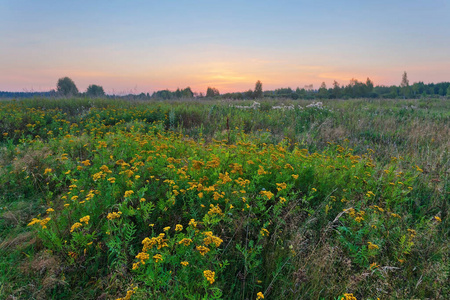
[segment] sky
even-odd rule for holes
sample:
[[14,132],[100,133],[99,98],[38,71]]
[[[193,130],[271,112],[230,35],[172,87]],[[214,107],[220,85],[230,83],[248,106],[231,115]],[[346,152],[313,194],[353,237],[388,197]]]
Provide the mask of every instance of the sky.
[[352,78],[365,82],[368,76],[376,85],[399,85],[405,70],[411,83],[421,81],[426,83],[450,81],[450,0],[387,0],[367,1],[357,0],[341,1],[317,0],[313,1],[217,0],[141,0],[0,0],[0,91],[47,91],[56,88],[57,79],[68,75],[82,92],[91,84],[101,85],[108,94],[145,93],[165,89],[173,90],[190,86],[193,91],[205,93],[208,86],[217,88],[221,93],[253,89],[257,80],[262,81],[264,91],[283,87],[300,88],[312,84],[317,89],[323,81],[330,88],[334,80],[346,86]]

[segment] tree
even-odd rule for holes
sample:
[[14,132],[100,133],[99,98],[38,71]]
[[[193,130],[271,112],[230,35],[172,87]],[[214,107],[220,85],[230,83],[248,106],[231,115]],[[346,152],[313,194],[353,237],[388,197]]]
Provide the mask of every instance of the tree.
[[404,98],[406,98],[410,96],[410,93],[409,80],[408,80],[406,71],[405,71],[402,76],[402,80],[400,86],[402,93]]
[[70,96],[78,94],[78,90],[73,80],[68,77],[63,77],[65,78],[60,78],[57,83],[57,91],[65,96]]
[[335,79],[333,83],[333,88],[332,93],[333,97],[337,99],[338,98],[341,96],[341,92],[340,91],[341,89],[339,84]]
[[318,91],[318,96],[321,98],[328,98],[328,92],[325,82],[322,82],[322,83]]
[[220,94],[219,90],[215,88],[208,87],[207,89],[206,96],[207,97],[212,97],[219,96]]
[[449,85],[446,92],[447,97],[450,98],[450,85]]
[[94,85],[89,85],[89,86],[86,91],[86,96],[91,97],[101,97],[105,96],[105,93],[103,87],[98,85],[92,84]]
[[261,81],[258,80],[255,85],[254,96],[253,94],[254,98],[262,98],[263,96],[262,84]]

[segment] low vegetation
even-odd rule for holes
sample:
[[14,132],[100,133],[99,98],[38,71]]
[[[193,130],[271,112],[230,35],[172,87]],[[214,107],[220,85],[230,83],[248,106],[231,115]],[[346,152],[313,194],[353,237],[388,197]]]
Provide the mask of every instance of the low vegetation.
[[140,102],[82,99],[35,99],[0,102],[0,297],[8,299],[311,299],[376,299],[443,298],[449,294],[449,240],[448,212],[449,184],[450,102],[443,99],[387,100],[327,100],[319,104],[304,100],[290,101],[278,99],[260,102],[206,101]]

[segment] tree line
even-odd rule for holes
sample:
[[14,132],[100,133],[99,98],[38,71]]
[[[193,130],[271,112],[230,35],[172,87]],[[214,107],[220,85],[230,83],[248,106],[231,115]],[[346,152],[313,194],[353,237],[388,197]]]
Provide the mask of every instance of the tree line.
[[277,98],[304,99],[310,100],[317,99],[339,99],[362,98],[381,98],[383,99],[414,98],[444,96],[450,97],[450,82],[432,83],[426,84],[419,82],[410,85],[405,71],[399,85],[385,86],[383,85],[375,86],[372,80],[368,77],[364,83],[353,78],[347,85],[342,85],[335,80],[331,87],[327,87],[324,81],[317,90],[311,85],[306,85],[302,88],[298,87],[295,90],[289,87],[263,91],[262,82],[258,80],[255,85],[255,88],[244,92],[237,92],[221,94],[217,88],[213,87],[208,87],[205,94],[193,92],[190,87],[173,91],[167,89],[153,92],[153,93],[130,94],[121,96],[111,95],[106,95],[102,86],[94,84],[90,85],[85,92],[80,93],[73,80],[68,77],[63,77],[58,80],[56,89],[49,92],[4,92],[0,91],[0,97],[5,97],[12,98],[42,96],[53,97],[63,96],[68,97],[76,96],[97,97],[120,97],[145,100],[152,99],[168,100],[186,98],[242,99]]

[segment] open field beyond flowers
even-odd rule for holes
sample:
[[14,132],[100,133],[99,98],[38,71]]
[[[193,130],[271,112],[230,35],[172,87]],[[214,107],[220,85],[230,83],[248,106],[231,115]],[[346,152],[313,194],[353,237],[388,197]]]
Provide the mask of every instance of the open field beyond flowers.
[[449,185],[450,101],[443,99],[404,100],[326,100],[322,106],[306,106],[312,102],[275,100],[247,110],[236,106],[250,106],[253,102],[206,101],[202,103],[189,101],[167,102],[133,102],[99,99],[35,99],[0,102],[0,297],[6,299],[352,299],[398,299],[421,298],[444,299],[449,293],[449,237],[448,214]]

